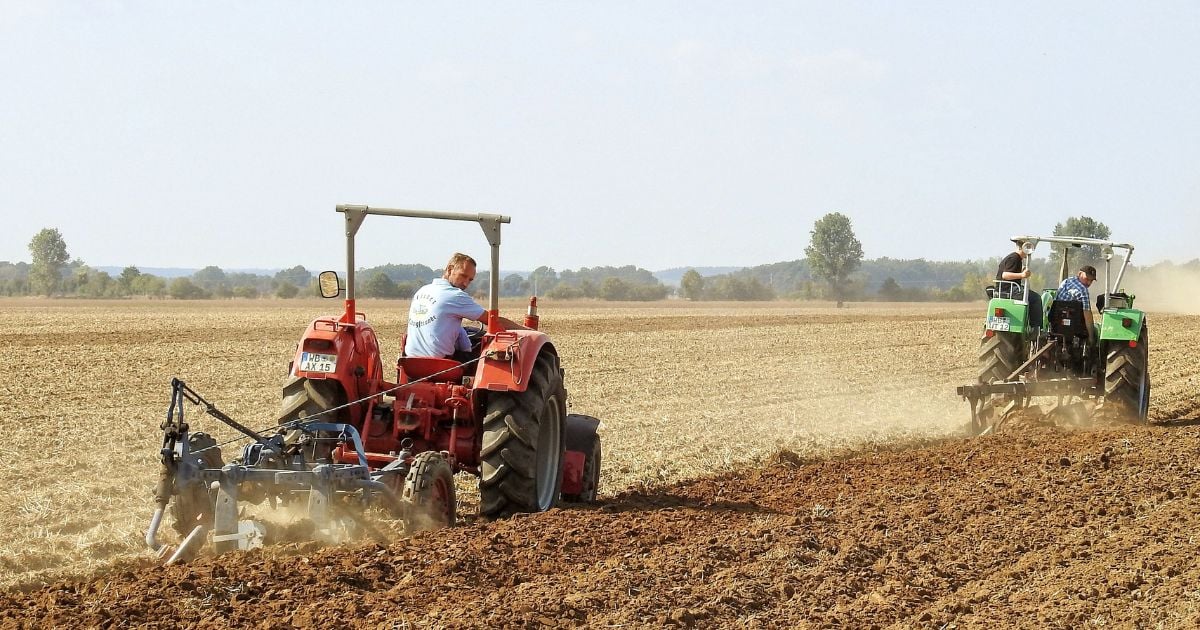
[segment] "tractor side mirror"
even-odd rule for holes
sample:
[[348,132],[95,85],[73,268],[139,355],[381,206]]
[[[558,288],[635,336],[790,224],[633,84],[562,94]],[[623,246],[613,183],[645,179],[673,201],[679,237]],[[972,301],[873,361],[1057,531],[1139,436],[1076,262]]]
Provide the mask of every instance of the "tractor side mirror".
[[337,298],[341,290],[339,277],[335,271],[322,271],[318,277],[318,282],[320,294],[323,298]]

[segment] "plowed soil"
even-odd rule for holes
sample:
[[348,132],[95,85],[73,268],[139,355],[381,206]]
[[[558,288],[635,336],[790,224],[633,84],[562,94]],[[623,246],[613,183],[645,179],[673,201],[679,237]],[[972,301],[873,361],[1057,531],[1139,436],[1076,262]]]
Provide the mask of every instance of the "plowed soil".
[[[36,529],[61,534],[68,517],[47,506],[40,525],[11,515],[38,507],[36,485],[20,481],[49,473],[5,459],[9,538],[26,542],[22,551],[6,546],[0,558],[17,576],[0,596],[0,627],[567,627],[1200,627],[1200,571],[1193,532],[1200,524],[1200,428],[1200,361],[1190,341],[1200,331],[1194,316],[1154,318],[1152,421],[1149,426],[1048,427],[1032,412],[981,439],[961,438],[965,403],[952,418],[941,409],[958,402],[938,394],[971,377],[979,308],[929,312],[925,305],[906,311],[864,309],[846,314],[774,308],[761,312],[713,309],[573,311],[560,317],[554,335],[568,368],[573,410],[602,417],[606,470],[599,502],[494,522],[478,522],[389,541],[332,547],[300,542],[167,567],[145,552],[121,551],[142,533],[86,530],[86,543],[113,545],[101,564],[71,567],[68,553],[50,544],[39,551],[66,572],[26,562],[38,556]],[[94,392],[114,407],[104,426],[90,429],[104,439],[48,464],[58,472],[101,467],[133,450],[124,440],[140,435],[139,449],[155,449],[148,419],[119,423],[118,401]],[[110,487],[138,488],[129,504],[146,506],[128,522],[145,524],[154,469],[116,468],[85,486],[100,498],[90,502],[71,490],[76,514],[113,527],[125,517],[104,513],[104,505],[126,506]],[[263,344],[236,331],[199,328],[190,344]],[[66,361],[46,343],[22,338],[13,343],[49,361]],[[151,410],[166,391],[127,394]],[[73,344],[96,345],[85,322]],[[88,399],[87,391],[59,383],[59,392]],[[37,391],[41,385],[30,380],[11,391]],[[175,368],[200,370],[195,356]],[[263,359],[247,349],[243,364]],[[141,392],[140,384],[125,380],[126,391]]]

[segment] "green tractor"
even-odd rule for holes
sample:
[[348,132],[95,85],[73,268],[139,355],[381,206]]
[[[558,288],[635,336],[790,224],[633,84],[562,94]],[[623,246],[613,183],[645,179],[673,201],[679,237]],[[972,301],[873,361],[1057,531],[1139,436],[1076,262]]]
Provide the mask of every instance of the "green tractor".
[[[1068,276],[1070,251],[1086,247],[1099,252],[1104,262],[1102,291],[1091,290],[1099,317],[1088,317],[1082,301],[1055,299],[1057,288],[1044,289],[1040,294],[1042,306],[1040,315],[1031,304],[1029,282],[997,280],[988,290],[989,301],[980,344],[978,383],[958,387],[956,392],[971,404],[971,433],[982,436],[998,427],[1012,412],[1027,407],[1033,397],[1056,396],[1059,408],[1074,398],[1096,401],[1098,409],[1112,410],[1139,423],[1146,422],[1150,392],[1148,356],[1148,325],[1146,314],[1134,308],[1134,296],[1119,289],[1134,246],[1093,238],[1058,236],[1045,237],[1019,236],[1011,240],[1023,243],[1025,270],[1040,242],[1061,245],[1060,283]],[[1115,280],[1111,274],[1114,257],[1120,258]],[[1091,334],[1088,329],[1088,319],[1092,320]]]

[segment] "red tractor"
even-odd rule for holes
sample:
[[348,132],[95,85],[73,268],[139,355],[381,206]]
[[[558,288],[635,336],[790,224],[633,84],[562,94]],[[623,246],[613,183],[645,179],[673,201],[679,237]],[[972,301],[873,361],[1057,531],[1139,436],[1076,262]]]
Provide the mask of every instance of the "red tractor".
[[[508,216],[374,208],[358,205],[338,205],[337,211],[344,214],[347,251],[344,312],[314,319],[299,342],[284,389],[277,433],[267,437],[234,422],[178,381],[164,428],[163,475],[157,493],[159,504],[146,542],[157,549],[154,533],[171,497],[176,529],[194,539],[212,527],[217,552],[250,546],[262,531],[237,520],[237,500],[284,502],[307,497],[310,515],[318,531],[328,531],[334,507],[381,498],[397,515],[427,524],[454,525],[457,516],[453,475],[463,470],[479,477],[480,513],[487,518],[547,510],[561,501],[593,501],[598,487],[601,451],[596,418],[566,412],[567,395],[557,349],[546,334],[537,330],[536,298],[532,299],[524,323],[530,330],[504,330],[498,310],[500,227],[511,220]],[[485,323],[471,332],[477,353],[469,361],[424,357],[398,357],[394,379],[385,370],[379,338],[364,314],[355,310],[355,236],[368,214],[478,222],[491,246],[489,304]],[[183,398],[204,405],[207,412],[254,439],[236,460],[224,466],[217,443],[204,433],[190,433],[182,417]],[[328,270],[318,276],[322,297],[335,298],[344,290],[336,273]]]

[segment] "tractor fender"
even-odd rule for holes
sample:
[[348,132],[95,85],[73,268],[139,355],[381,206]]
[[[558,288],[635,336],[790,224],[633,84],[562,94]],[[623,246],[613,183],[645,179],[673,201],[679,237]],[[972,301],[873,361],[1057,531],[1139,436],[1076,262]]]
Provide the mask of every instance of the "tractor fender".
[[1105,341],[1137,341],[1143,328],[1147,323],[1147,318],[1144,312],[1132,309],[1116,309],[1103,311],[1100,329],[1100,340]]
[[[991,298],[989,302],[984,325],[984,330],[995,330],[1017,334],[1025,334],[1028,327],[1026,321],[1028,306],[1013,299],[1005,298]],[[1044,306],[1043,311],[1049,312]]]
[[486,344],[482,351],[482,358],[476,372],[476,387],[490,391],[503,391],[520,392],[528,389],[528,382],[540,352],[550,352],[557,354],[548,336],[543,332],[532,330],[513,330],[500,332]]

